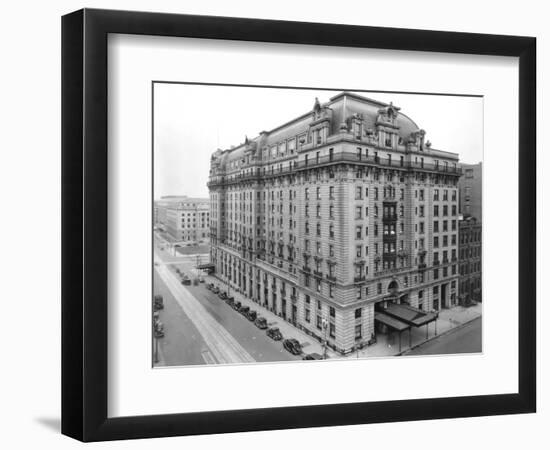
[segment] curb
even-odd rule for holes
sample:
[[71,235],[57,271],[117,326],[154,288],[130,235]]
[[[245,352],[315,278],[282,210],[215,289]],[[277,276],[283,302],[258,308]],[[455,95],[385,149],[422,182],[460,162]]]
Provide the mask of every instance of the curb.
[[449,329],[444,332],[434,336],[411,347],[401,352],[395,354],[394,356],[405,356],[409,352],[425,344],[426,343],[459,330],[474,321],[482,317],[481,315],[480,315]]

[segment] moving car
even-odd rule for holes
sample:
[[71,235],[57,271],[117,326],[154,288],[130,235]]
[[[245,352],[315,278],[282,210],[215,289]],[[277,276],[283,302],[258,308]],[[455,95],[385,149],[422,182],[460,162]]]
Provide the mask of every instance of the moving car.
[[279,329],[280,328],[274,327],[272,328],[267,329],[266,333],[267,335],[268,336],[277,341],[281,340],[283,338],[282,334]]
[[299,355],[302,353],[302,349],[300,344],[297,339],[291,338],[289,339],[285,339],[283,342],[283,346],[286,350],[294,355]]
[[250,310],[246,315],[246,316],[249,321],[255,321],[255,320],[257,317],[257,312],[253,310]]
[[312,354],[307,354],[301,359],[304,360],[322,360],[324,359],[323,356],[317,353],[310,353]]
[[164,308],[162,295],[156,294],[158,295],[154,295],[154,310],[159,310]]
[[257,318],[254,323],[258,328],[263,330],[268,328],[267,320],[263,317],[257,317]]

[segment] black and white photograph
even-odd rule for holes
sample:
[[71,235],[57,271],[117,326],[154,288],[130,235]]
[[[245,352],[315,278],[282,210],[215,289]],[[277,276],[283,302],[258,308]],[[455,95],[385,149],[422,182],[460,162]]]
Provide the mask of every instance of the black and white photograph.
[[191,83],[176,81],[153,81],[152,92],[153,219],[152,366],[157,367],[315,361],[482,353],[482,218],[483,96],[460,93],[414,93]]

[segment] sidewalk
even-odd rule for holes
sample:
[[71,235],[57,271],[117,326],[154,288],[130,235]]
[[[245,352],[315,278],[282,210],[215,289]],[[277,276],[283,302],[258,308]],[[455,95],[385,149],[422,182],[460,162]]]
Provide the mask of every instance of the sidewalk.
[[[438,319],[427,326],[412,328],[409,336],[409,331],[403,331],[401,338],[401,348],[399,342],[399,334],[394,332],[387,334],[377,333],[377,343],[346,355],[335,352],[331,348],[327,348],[327,354],[329,358],[363,358],[397,356],[418,345],[432,339],[473,320],[481,316],[482,312],[482,304],[468,307],[458,306],[440,311]],[[230,291],[235,300],[257,311],[258,315],[266,318],[270,327],[278,327],[285,338],[296,338],[302,345],[304,353],[316,353],[323,354],[323,343],[299,329],[281,317],[275,314],[231,287]],[[212,275],[206,275],[205,279],[206,283],[212,282],[222,290],[227,291],[227,284],[222,280]],[[196,270],[189,270],[193,275],[197,275]]]
[[427,331],[425,326],[411,329],[411,346],[409,346],[409,331],[403,331],[401,338],[401,351],[399,347],[399,337],[398,333],[393,333],[387,334],[377,333],[377,343],[363,349],[359,351],[359,356],[356,351],[347,356],[356,358],[397,356],[415,346],[432,339],[473,320],[482,315],[482,304],[468,307],[457,306],[449,309],[444,309],[440,311],[439,316],[435,323],[429,324]]
[[[266,318],[269,327],[278,327],[283,335],[283,339],[294,338],[298,340],[302,346],[304,354],[315,353],[322,355],[324,351],[322,342],[320,342],[281,317],[275,314],[238,291],[231,286],[230,294],[238,301],[256,311],[259,316]],[[227,284],[223,281],[209,274],[205,279],[206,283],[212,282],[221,289],[227,291]],[[328,358],[338,358],[343,356],[327,347],[327,354]]]

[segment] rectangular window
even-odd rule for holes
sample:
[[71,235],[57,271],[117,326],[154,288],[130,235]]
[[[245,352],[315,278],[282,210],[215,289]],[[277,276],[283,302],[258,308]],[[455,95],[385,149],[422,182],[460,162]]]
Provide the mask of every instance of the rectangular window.
[[361,308],[357,308],[356,310],[355,308],[355,312],[354,315],[355,319],[361,318],[362,316],[362,310]]
[[362,237],[362,226],[356,226],[356,239],[361,239]]

